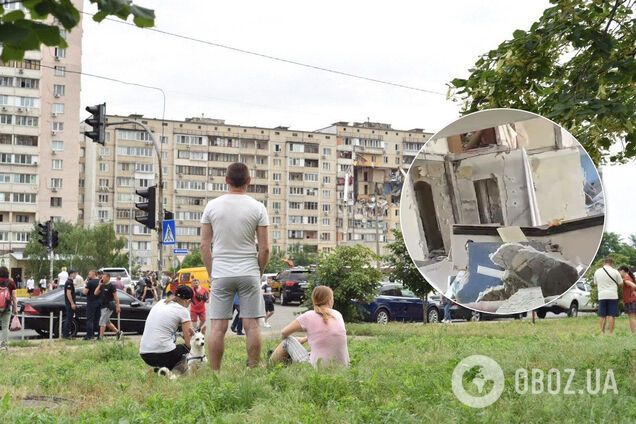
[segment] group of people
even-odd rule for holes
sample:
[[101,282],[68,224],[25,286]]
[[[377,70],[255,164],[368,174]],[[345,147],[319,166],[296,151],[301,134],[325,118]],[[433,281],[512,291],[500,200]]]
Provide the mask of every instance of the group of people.
[[[228,193],[210,201],[205,208],[201,220],[201,255],[212,282],[210,295],[204,323],[209,324],[207,344],[209,363],[213,371],[220,371],[224,352],[225,333],[238,305],[242,329],[246,337],[247,367],[258,366],[261,355],[261,339],[259,319],[271,317],[274,311],[271,291],[261,284],[261,276],[269,259],[268,227],[269,221],[266,207],[247,194],[250,179],[248,167],[241,163],[234,163],[227,168],[225,181],[229,188]],[[322,363],[348,365],[349,359],[345,325],[341,314],[333,308],[334,301],[332,289],[320,285],[312,291],[313,310],[304,313],[287,325],[281,332],[282,341],[269,357],[272,362],[288,361],[308,362],[315,366]],[[194,318],[191,307],[195,294],[188,286],[179,286],[174,294],[154,305],[147,319],[139,350],[141,358],[149,365],[157,369],[164,367],[172,369],[185,360],[190,348]],[[183,333],[184,343],[180,345],[175,344],[175,334],[180,327]],[[295,338],[292,334],[305,330],[307,337]],[[302,344],[309,344],[312,350],[308,353]]]
[[598,289],[598,312],[600,328],[602,334],[606,334],[606,327],[609,334],[613,333],[615,326],[615,319],[619,314],[619,292],[622,291],[624,308],[624,312],[628,315],[629,326],[632,333],[636,333],[636,278],[630,269],[626,266],[620,266],[617,270],[613,266],[614,264],[612,258],[605,258],[602,266],[594,272],[594,282]]
[[[112,282],[110,274],[106,272],[100,273],[90,270],[82,290],[87,299],[86,308],[86,333],[83,340],[93,340],[97,332],[97,340],[103,339],[107,328],[115,333],[117,340],[121,338],[123,333],[111,321],[112,313],[120,314],[121,310],[116,283]],[[72,268],[64,284],[65,318],[63,329],[63,338],[72,339],[72,323],[77,309],[74,279],[78,274]]]

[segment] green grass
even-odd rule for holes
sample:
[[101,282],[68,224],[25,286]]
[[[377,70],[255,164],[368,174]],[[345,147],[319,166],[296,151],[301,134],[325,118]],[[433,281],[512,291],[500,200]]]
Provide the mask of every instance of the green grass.
[[[619,318],[617,335],[601,337],[598,333],[596,318],[587,317],[575,319],[539,320],[535,326],[526,321],[510,321],[445,325],[393,324],[387,326],[352,324],[348,326],[351,367],[345,370],[329,369],[317,372],[306,366],[245,368],[244,338],[228,337],[223,372],[217,375],[205,368],[197,375],[172,381],[154,375],[138,356],[136,344],[130,341],[86,344],[81,341],[13,345],[4,357],[4,372],[0,373],[0,422],[29,423],[79,422],[86,423],[198,423],[202,422],[255,423],[289,422],[352,423],[489,422],[636,422],[636,336],[627,333],[627,319]],[[573,368],[578,370],[573,385],[575,389],[585,388],[585,368],[613,369],[619,394],[595,395],[582,394],[568,395],[533,394],[519,395],[514,388],[514,373],[519,367],[545,370]],[[489,355],[502,366],[506,378],[504,393],[495,404],[484,409],[473,409],[459,403],[451,391],[451,375],[459,360],[473,354]],[[61,397],[67,400],[57,407],[44,409],[23,406],[22,399],[32,395]],[[263,351],[274,347],[276,340],[266,340]]]

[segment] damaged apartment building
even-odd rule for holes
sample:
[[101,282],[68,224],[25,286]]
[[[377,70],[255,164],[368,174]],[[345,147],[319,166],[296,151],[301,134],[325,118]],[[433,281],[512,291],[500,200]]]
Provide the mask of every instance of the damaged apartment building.
[[[550,287],[544,290],[544,295],[560,294],[572,285],[594,257],[602,234],[604,218],[604,205],[599,176],[589,157],[569,133],[546,119],[520,111],[508,116],[504,112],[470,115],[455,122],[436,135],[414,162],[403,189],[401,219],[407,246],[414,261],[429,280],[443,291],[461,270],[470,273],[470,281],[464,281],[463,298],[459,301],[470,302],[486,299],[484,289],[502,285],[504,267],[493,262],[490,257],[507,241],[520,242],[552,257],[567,261],[576,271],[576,275],[550,282]],[[521,231],[516,239],[503,237],[501,229],[517,226]],[[515,292],[508,290],[506,296],[491,296],[500,301]]]

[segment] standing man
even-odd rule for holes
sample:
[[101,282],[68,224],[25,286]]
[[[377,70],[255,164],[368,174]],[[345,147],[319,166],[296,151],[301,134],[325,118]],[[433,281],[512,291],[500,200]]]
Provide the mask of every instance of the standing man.
[[40,290],[43,295],[46,291],[47,287],[47,280],[46,276],[43,276],[39,281]]
[[30,298],[31,298],[35,289],[35,282],[33,276],[29,276],[26,283],[27,290],[29,297]]
[[[211,278],[211,295],[209,309],[209,317],[212,321],[208,349],[211,369],[219,372],[224,351],[224,338],[232,312],[233,296],[238,292],[241,308],[241,315],[246,335],[247,363],[249,367],[256,367],[260,358],[261,344],[259,318],[266,316],[260,288],[260,279],[269,258],[268,233],[266,228],[269,224],[267,211],[264,205],[246,194],[250,181],[249,171],[246,165],[241,163],[233,163],[227,169],[225,182],[228,186],[228,193],[210,201],[205,208],[201,220],[201,256]],[[259,241],[257,250],[255,238]]]
[[98,340],[103,339],[106,327],[110,330],[116,333],[116,339],[120,340],[123,334],[110,320],[110,319],[114,310],[119,315],[121,312],[119,300],[116,289],[113,283],[110,282],[110,274],[104,272],[95,291],[95,295],[100,297],[101,307],[99,323],[99,335]]
[[64,284],[65,312],[66,315],[63,328],[63,338],[68,339],[72,339],[72,325],[75,312],[77,308],[76,301],[76,296],[74,283],[74,279],[77,273],[72,269],[68,271],[67,278]]
[[268,320],[273,316],[275,310],[274,303],[274,298],[270,284],[269,278],[268,281],[263,284],[261,288],[265,306],[266,314],[264,321],[264,327],[268,328],[272,327]]
[[615,319],[618,315],[618,293],[619,287],[623,282],[622,276],[617,270],[613,268],[613,260],[605,257],[603,266],[595,271],[594,276],[594,282],[597,286],[598,292],[598,314],[600,321],[601,334],[605,334],[606,321],[608,324],[608,332],[612,335],[615,325]]
[[202,331],[203,333],[205,329],[206,307],[206,303],[210,297],[207,289],[201,286],[198,279],[193,279],[192,284],[192,292],[193,290],[192,302],[190,306],[190,313],[193,329]]
[[100,308],[101,306],[100,298],[94,294],[99,284],[99,279],[97,279],[95,270],[89,271],[83,292],[87,297],[86,328],[86,334],[83,340],[93,340],[95,333],[99,331]]

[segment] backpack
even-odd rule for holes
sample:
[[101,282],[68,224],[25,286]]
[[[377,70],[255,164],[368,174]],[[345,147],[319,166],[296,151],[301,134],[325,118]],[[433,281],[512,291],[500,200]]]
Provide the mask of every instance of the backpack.
[[3,279],[0,283],[0,313],[2,313],[9,309],[11,305],[11,292],[9,288],[9,280]]

